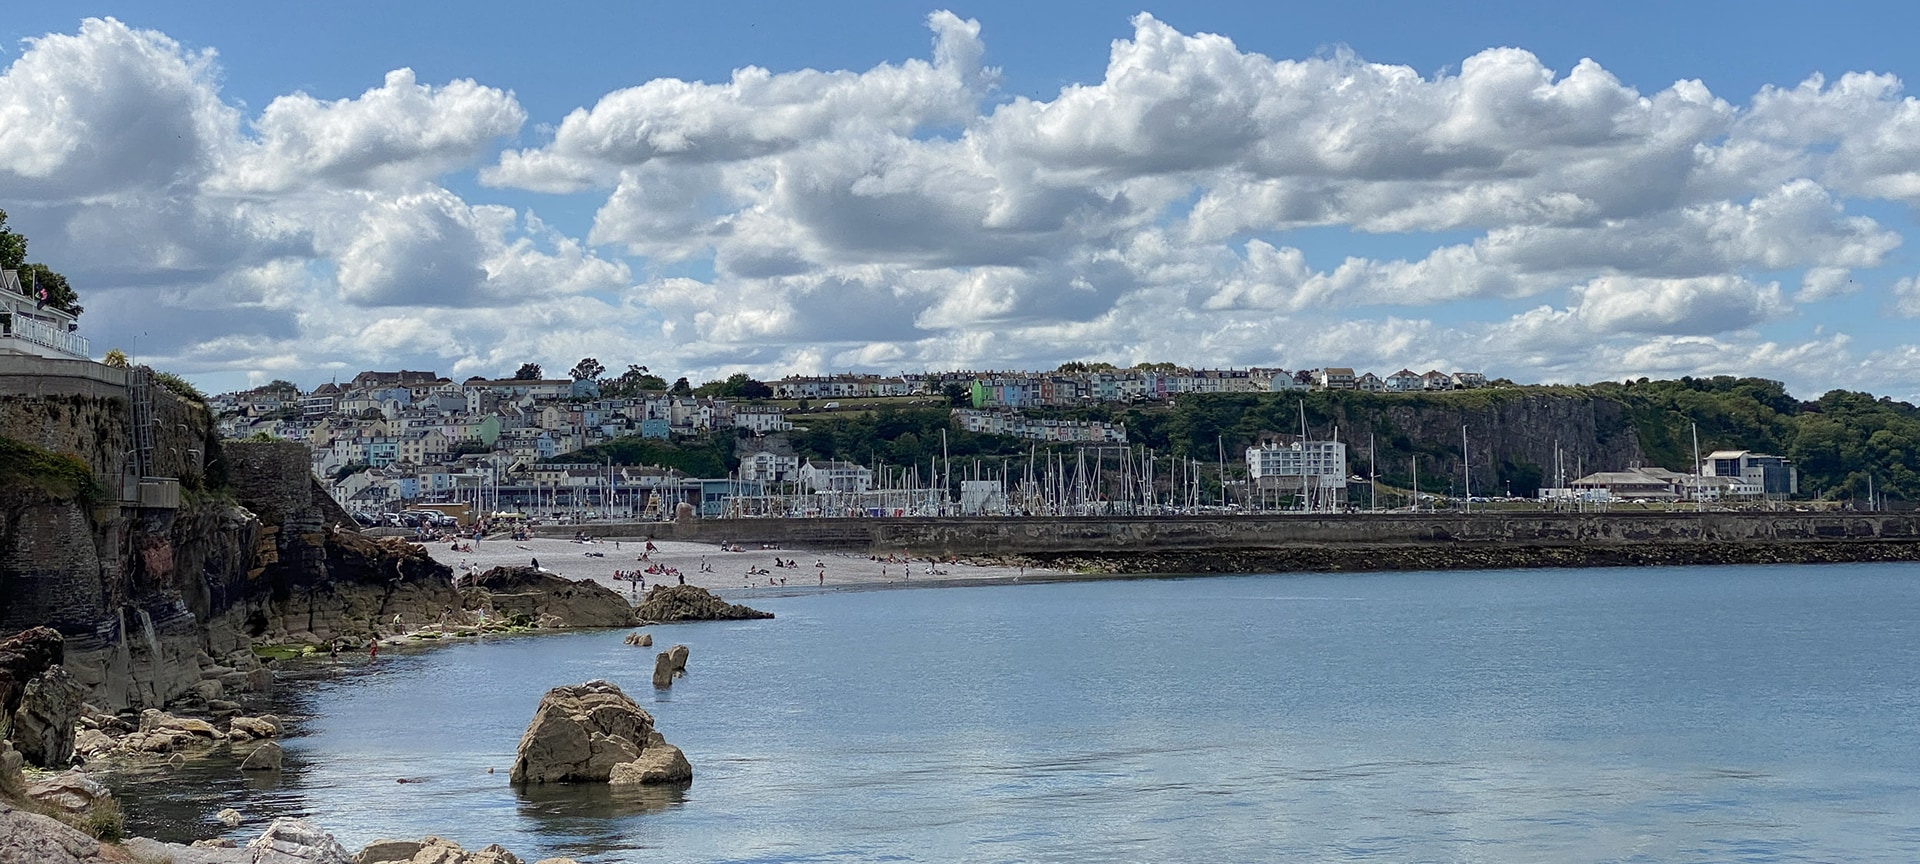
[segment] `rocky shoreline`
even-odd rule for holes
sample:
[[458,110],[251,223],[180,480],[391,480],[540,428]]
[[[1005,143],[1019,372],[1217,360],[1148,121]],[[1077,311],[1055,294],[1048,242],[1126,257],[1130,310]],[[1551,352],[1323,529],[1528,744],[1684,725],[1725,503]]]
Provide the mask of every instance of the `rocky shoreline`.
[[[364,864],[418,860],[441,864],[519,864],[522,860],[495,846],[469,853],[446,840],[380,841],[354,857],[314,839],[326,835],[309,824],[280,820],[247,849],[222,849],[218,840],[187,847],[138,837],[116,847],[120,829],[118,806],[107,789],[78,766],[176,766],[225,748],[246,772],[278,773],[282,720],[269,714],[248,716],[239,700],[268,691],[276,668],[289,661],[364,651],[376,657],[380,646],[431,645],[443,641],[583,628],[618,628],[662,621],[769,618],[769,614],[726,602],[695,586],[655,586],[638,610],[616,592],[590,580],[573,580],[532,567],[497,567],[456,585],[449,570],[409,543],[371,540],[340,531],[327,547],[351,549],[391,567],[395,577],[382,586],[367,580],[329,584],[256,626],[251,648],[218,659],[199,651],[193,667],[200,679],[168,704],[181,714],[156,708],[107,710],[85,700],[102,692],[78,682],[67,671],[64,638],[52,628],[36,628],[0,641],[0,770],[0,862],[171,860],[174,864],[301,861]],[[686,757],[653,730],[651,718],[609,684],[589,682],[612,690],[643,732],[622,748],[615,783],[678,783],[692,778]],[[551,731],[567,724],[548,723],[540,736],[531,727],[523,744],[548,755],[568,750]],[[597,732],[586,736],[596,743],[626,739]],[[231,827],[241,823],[239,813],[220,814]],[[679,663],[685,666],[685,646],[675,646]],[[600,709],[571,714],[605,715]]]

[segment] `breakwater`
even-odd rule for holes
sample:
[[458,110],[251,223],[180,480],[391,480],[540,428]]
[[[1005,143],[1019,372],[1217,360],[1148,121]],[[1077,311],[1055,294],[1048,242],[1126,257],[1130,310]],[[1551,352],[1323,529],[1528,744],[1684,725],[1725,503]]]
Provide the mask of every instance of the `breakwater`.
[[[1794,563],[1920,560],[1920,513],[1784,512],[1482,513],[1303,514],[1219,516],[688,520],[675,523],[597,524],[592,533],[608,537],[670,537],[674,539],[917,555],[1006,558],[1084,571],[1152,573],[1439,569],[1632,565]],[[549,536],[568,536],[577,528],[557,526],[537,530]]]

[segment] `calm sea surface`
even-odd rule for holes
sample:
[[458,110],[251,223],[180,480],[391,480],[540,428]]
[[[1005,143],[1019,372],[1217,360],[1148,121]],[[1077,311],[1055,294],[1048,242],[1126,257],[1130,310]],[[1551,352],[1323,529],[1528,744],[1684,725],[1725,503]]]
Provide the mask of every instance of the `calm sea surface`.
[[[777,620],[655,627],[656,649],[623,646],[621,632],[521,638],[355,662],[337,678],[288,687],[279,709],[299,720],[279,782],[248,781],[220,758],[197,762],[184,782],[120,781],[137,828],[178,839],[222,833],[211,814],[232,805],[252,820],[228,836],[251,838],[271,815],[310,815],[353,849],[377,837],[448,836],[471,849],[496,841],[530,861],[561,854],[591,862],[978,861],[1395,861],[1527,862],[1920,861],[1920,565],[1849,566],[1299,575],[1086,582],[753,598]],[[599,677],[621,684],[695,764],[696,782],[684,791],[615,794],[602,787],[515,792],[506,781],[517,741],[545,689]],[[658,694],[648,684],[654,652],[678,641],[691,646],[690,676]]]

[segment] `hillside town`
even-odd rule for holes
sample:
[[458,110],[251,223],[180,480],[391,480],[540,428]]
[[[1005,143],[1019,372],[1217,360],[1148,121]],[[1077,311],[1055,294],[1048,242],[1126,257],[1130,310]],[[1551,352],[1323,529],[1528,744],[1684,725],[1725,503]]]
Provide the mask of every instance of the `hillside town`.
[[[783,483],[800,492],[868,494],[876,483],[868,466],[804,461],[780,451],[777,433],[795,430],[794,416],[839,410],[844,399],[948,404],[955,429],[1040,442],[1125,445],[1128,437],[1124,424],[1027,416],[1023,409],[1164,401],[1186,394],[1326,389],[1401,392],[1470,389],[1489,385],[1482,373],[1401,370],[1385,378],[1349,368],[1194,370],[1163,364],[1124,369],[1071,364],[1053,372],[958,372],[921,374],[794,376],[742,389],[763,399],[700,395],[684,384],[638,391],[592,375],[453,380],[430,371],[370,371],[304,391],[285,381],[209,398],[225,438],[259,437],[304,442],[312,448],[312,471],[350,511],[374,512],[413,502],[464,501],[539,510],[567,502],[581,512],[595,512],[581,502],[628,517],[663,516],[673,502],[692,501],[704,515],[722,515],[731,499],[755,497]],[[743,447],[737,473],[699,479],[671,469],[627,465],[567,463],[564,456],[628,437],[665,442],[728,431],[770,447]]]

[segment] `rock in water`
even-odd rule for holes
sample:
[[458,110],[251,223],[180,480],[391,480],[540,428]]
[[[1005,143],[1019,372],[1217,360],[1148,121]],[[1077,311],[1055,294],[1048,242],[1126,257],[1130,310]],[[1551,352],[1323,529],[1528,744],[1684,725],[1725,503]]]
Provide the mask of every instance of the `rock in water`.
[[649,647],[654,643],[651,634],[640,632],[634,632],[627,635],[624,640],[624,643],[631,646]]
[[[246,845],[248,849],[260,852],[272,852],[313,864],[354,864],[351,855],[331,836],[306,819],[276,818],[262,835]],[[258,855],[264,860],[274,860]]]
[[671,687],[674,676],[674,668],[671,652],[661,652],[656,655],[656,663],[652,678],[653,687],[660,688]]
[[588,579],[572,580],[528,567],[496,567],[477,576],[472,584],[490,593],[490,601],[496,613],[511,618],[524,618],[528,620],[557,619],[559,627],[623,627],[633,624],[632,606],[614,590]]
[[85,690],[62,666],[54,666],[24,684],[18,709],[14,712],[11,739],[27,762],[46,768],[64,767],[72,761],[75,731]]
[[276,772],[282,770],[283,752],[279,744],[269,741],[252,751],[243,762],[240,767],[242,771],[259,771]]
[[648,590],[635,611],[636,616],[644,621],[663,622],[764,619],[773,618],[772,614],[736,604],[729,604],[702,588],[691,585],[658,585]]
[[606,782],[614,765],[637,759],[653,728],[653,718],[610,682],[595,680],[581,685],[556,687],[545,694],[518,746],[518,754],[509,776],[513,783]]
[[610,784],[646,784],[687,782],[692,779],[691,765],[679,748],[660,740],[647,745],[635,761],[615,765],[609,779]]
[[676,644],[669,649],[667,653],[670,659],[674,675],[683,675],[686,670],[686,665],[691,651],[685,644]]
[[242,815],[236,810],[232,808],[226,808],[218,812],[216,819],[222,824],[230,828],[237,827],[242,823],[243,819]]

